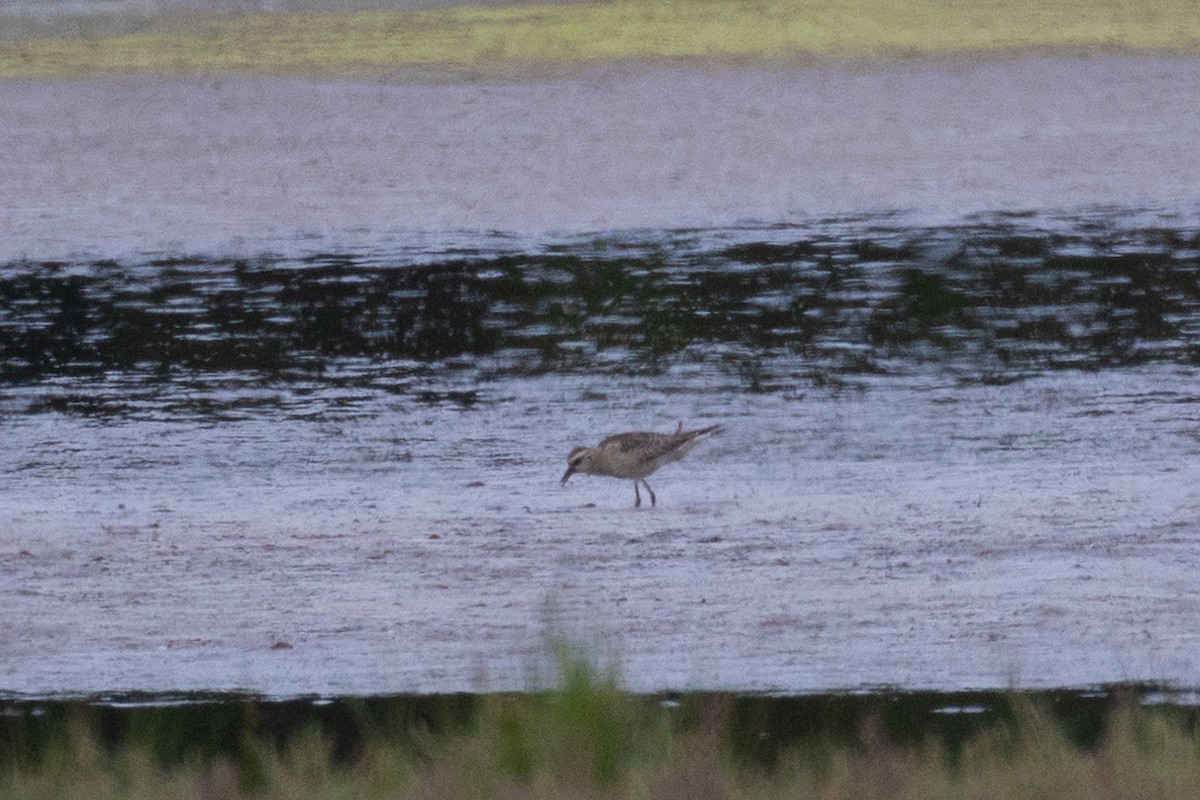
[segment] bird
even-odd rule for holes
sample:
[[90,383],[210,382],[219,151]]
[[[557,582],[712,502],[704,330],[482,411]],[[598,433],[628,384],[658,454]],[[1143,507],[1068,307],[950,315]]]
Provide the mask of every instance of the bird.
[[649,492],[652,507],[656,506],[656,495],[644,478],[666,464],[679,460],[697,444],[701,436],[722,432],[720,424],[685,432],[681,421],[675,433],[639,432],[627,432],[610,435],[594,447],[574,447],[567,457],[568,467],[559,484],[564,486],[572,474],[579,473],[633,479],[635,489],[635,507],[641,507],[639,481]]

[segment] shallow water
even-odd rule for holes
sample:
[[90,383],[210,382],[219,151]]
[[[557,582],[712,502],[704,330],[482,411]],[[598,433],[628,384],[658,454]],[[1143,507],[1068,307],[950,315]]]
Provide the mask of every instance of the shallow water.
[[[529,239],[448,236],[331,253],[10,263],[0,266],[1,593],[0,684],[14,694],[239,690],[274,694],[436,692],[524,687],[537,679],[553,637],[581,640],[620,665],[630,688],[807,691],[886,685],[935,689],[1072,686],[1145,679],[1195,687],[1200,656],[1200,591],[1195,586],[1200,435],[1197,380],[1200,243],[1195,230],[1112,211],[1083,216],[999,215],[936,228],[898,225],[889,217],[838,218],[800,224]],[[618,430],[672,427],[722,422],[726,432],[652,478],[659,507],[633,510],[629,483],[583,476],[559,487],[566,450]]]

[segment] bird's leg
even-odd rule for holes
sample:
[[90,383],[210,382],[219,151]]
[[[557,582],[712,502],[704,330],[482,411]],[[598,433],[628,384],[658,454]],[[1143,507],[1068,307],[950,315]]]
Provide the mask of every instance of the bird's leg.
[[635,478],[634,482],[635,486],[635,508],[640,506],[641,503],[640,492],[638,488],[638,482]]
[[[641,483],[643,484],[650,494],[652,507],[656,506],[656,498],[654,492],[646,481],[642,478]],[[635,491],[637,485],[635,481]]]

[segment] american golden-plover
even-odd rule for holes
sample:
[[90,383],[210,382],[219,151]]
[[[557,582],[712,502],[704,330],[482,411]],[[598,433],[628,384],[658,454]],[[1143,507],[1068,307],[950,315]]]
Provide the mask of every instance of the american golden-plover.
[[579,473],[633,479],[635,488],[635,507],[641,507],[639,481],[649,492],[652,506],[656,505],[656,496],[644,478],[664,465],[679,460],[698,443],[698,438],[706,434],[719,433],[722,429],[720,424],[685,432],[681,422],[676,432],[669,434],[650,432],[629,432],[612,435],[603,440],[595,447],[575,447],[568,455],[568,467],[560,482],[564,485],[572,474]]

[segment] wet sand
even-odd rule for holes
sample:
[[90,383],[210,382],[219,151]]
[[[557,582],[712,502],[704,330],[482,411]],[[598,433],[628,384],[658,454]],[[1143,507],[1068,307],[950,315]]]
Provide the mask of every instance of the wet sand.
[[[502,382],[471,412],[383,397],[351,418],[101,425],[83,416],[28,415],[11,420],[1,465],[11,474],[0,542],[0,693],[244,690],[271,694],[437,692],[528,688],[557,634],[589,645],[600,660],[616,662],[633,690],[720,689],[802,692],[884,686],[931,689],[1086,686],[1140,680],[1200,686],[1200,504],[1195,371],[1167,367],[1114,373],[1067,373],[998,387],[943,384],[784,396],[698,389],[701,380],[604,380],[562,376]],[[674,428],[674,413],[693,425],[721,421],[726,431],[651,478],[659,505],[635,510],[630,482],[586,476],[559,486],[568,446],[631,427]]]
[[7,154],[0,167],[0,259],[123,254],[142,251],[248,253],[308,238],[315,249],[346,241],[360,248],[390,235],[424,231],[502,231],[536,235],[552,232],[769,223],[838,214],[900,210],[940,224],[977,211],[1071,210],[1098,204],[1195,216],[1200,206],[1200,59],[1084,57],[983,62],[909,63],[771,71],[614,67],[554,80],[502,83],[352,83],[252,77],[135,77],[46,82],[0,81],[0,131]]

